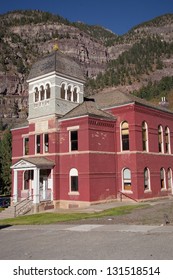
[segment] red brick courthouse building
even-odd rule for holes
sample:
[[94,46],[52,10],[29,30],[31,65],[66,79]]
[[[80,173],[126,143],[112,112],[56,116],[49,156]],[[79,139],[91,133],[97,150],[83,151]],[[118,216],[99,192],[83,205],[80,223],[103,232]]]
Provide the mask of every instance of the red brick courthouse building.
[[40,60],[33,65],[28,78],[29,88],[29,108],[28,123],[21,127],[12,129],[12,157],[13,199],[15,203],[28,196],[34,205],[42,205],[51,204],[55,207],[84,207],[94,203],[117,199],[121,193],[138,200],[167,196],[173,193],[172,175],[173,163],[173,113],[165,108],[152,105],[145,101],[128,94],[113,89],[108,92],[101,92],[89,98],[84,98],[84,84],[85,80],[79,65],[73,60],[60,52],[56,51]]

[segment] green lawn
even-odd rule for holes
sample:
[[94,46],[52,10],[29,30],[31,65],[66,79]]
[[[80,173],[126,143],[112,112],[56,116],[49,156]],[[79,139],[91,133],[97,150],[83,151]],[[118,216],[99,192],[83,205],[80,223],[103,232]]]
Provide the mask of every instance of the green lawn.
[[52,213],[54,212],[36,214],[23,216],[15,218],[6,219],[0,220],[0,225],[24,225],[49,224],[54,224],[60,222],[64,222],[68,221],[85,219],[94,218],[99,218],[107,216],[117,216],[127,214],[137,208],[145,207],[148,205],[132,205],[128,206],[122,206],[102,211],[103,212],[91,213]]

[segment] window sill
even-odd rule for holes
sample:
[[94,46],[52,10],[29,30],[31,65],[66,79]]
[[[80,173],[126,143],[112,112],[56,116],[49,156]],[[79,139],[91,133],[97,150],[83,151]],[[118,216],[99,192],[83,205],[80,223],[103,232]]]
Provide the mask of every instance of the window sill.
[[122,190],[123,193],[132,194],[134,192],[131,190]]
[[161,192],[168,191],[166,190],[168,189],[165,188],[161,189]]
[[144,190],[144,193],[151,193],[153,192],[149,189],[150,190]]
[[68,195],[79,195],[80,193],[76,191],[71,191],[73,192],[69,192]]

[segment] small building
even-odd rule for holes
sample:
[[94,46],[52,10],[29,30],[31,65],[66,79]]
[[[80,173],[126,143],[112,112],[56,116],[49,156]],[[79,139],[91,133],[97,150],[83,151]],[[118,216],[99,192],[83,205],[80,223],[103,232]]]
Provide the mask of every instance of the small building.
[[86,207],[91,204],[117,199],[122,195],[127,198],[142,200],[172,195],[173,191],[172,177],[173,161],[173,113],[166,108],[152,105],[146,101],[126,93],[112,89],[104,92],[100,92],[89,98],[84,98],[84,87],[85,79],[78,63],[58,51],[44,57],[33,65],[28,78],[29,88],[29,111],[27,124],[17,128],[12,129],[12,163],[13,199],[14,203],[28,197],[37,208],[45,209],[47,205],[51,205],[55,208]]

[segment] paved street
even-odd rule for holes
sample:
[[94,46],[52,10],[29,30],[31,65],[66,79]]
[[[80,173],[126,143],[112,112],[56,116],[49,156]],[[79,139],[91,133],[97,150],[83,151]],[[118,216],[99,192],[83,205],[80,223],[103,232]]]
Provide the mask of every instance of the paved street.
[[25,260],[32,259],[61,259],[59,260],[68,259],[74,260],[77,259],[149,259],[173,259],[173,226],[161,226],[127,225],[113,225],[87,224],[83,225],[71,224],[58,224],[56,225],[16,226],[4,227],[0,226],[0,259],[3,260],[9,259],[14,260],[21,259]]

